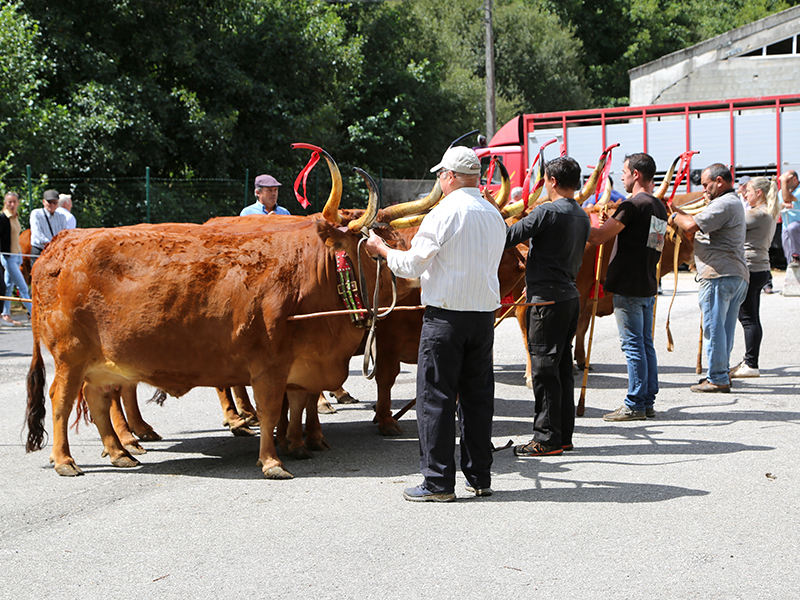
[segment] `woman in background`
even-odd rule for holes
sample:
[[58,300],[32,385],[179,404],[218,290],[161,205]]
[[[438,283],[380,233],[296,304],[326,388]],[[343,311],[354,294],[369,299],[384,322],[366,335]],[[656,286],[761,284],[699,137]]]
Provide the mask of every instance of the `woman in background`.
[[768,250],[774,234],[776,223],[781,208],[775,180],[764,177],[756,177],[748,181],[745,192],[745,199],[751,208],[745,214],[746,225],[745,256],[750,276],[749,286],[744,300],[740,307],[738,319],[744,329],[745,345],[745,354],[743,360],[730,371],[730,378],[758,377],[760,375],[758,361],[763,332],[759,317],[760,303],[760,292],[770,278],[770,267]]
[[[2,225],[9,233],[8,245],[3,244],[1,259],[5,274],[6,295],[12,296],[14,285],[18,288],[20,298],[30,299],[29,291],[20,268],[22,260],[21,251],[19,240],[21,228],[18,217],[19,198],[15,192],[6,192],[4,199],[4,204],[0,219]],[[7,300],[3,302],[2,314],[0,318],[4,321],[13,325],[21,325],[11,318],[11,301]],[[23,304],[30,315],[30,310],[28,302]]]

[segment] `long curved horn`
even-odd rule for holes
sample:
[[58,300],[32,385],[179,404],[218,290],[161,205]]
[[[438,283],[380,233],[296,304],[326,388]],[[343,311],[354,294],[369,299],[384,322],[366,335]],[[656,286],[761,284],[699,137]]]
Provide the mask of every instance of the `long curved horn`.
[[[517,216],[526,211],[525,200],[521,200],[512,204],[505,206],[501,209],[501,214],[504,219]],[[534,192],[529,195],[527,204],[528,209],[532,209],[540,197],[544,186],[539,186]]]
[[381,209],[381,222],[390,222],[410,215],[414,215],[428,210],[440,200],[443,193],[440,186],[438,177],[430,193],[424,198],[417,200],[402,203]]
[[602,155],[589,179],[583,187],[581,191],[575,193],[575,199],[580,205],[595,191],[599,178],[600,174],[604,167],[606,162],[606,157]]
[[338,166],[331,156],[323,149],[315,145],[303,143],[292,143],[292,149],[300,148],[309,149],[313,151],[318,152],[324,157],[328,165],[331,175],[332,181],[332,185],[329,197],[322,212],[323,218],[332,223],[340,224],[342,220],[338,210],[342,194],[342,178]]
[[608,159],[612,150],[620,145],[618,142],[609,146],[603,151],[597,164],[589,179],[586,183],[581,191],[575,193],[575,200],[581,205],[595,190],[601,173]]
[[[507,204],[510,199],[510,191],[511,187],[509,174],[505,166],[502,161],[498,160],[495,162],[499,166],[501,174],[501,186],[496,201],[497,205],[502,209]],[[488,185],[491,182],[487,182]]]
[[521,213],[525,208],[523,200],[516,202],[502,208],[500,212],[503,219],[515,216]]
[[389,224],[391,228],[396,229],[401,229],[419,226],[426,215],[415,215],[413,216],[404,217],[391,221]]
[[611,195],[611,186],[608,185],[608,181],[606,181],[606,186],[601,197],[597,202],[597,205],[600,206],[605,207],[608,203],[610,199]]
[[654,194],[659,200],[663,200],[664,197],[669,188],[675,169],[681,157],[682,156],[677,156],[674,160],[667,172],[658,189]]
[[374,222],[377,215],[378,207],[378,200],[377,185],[371,176],[366,171],[354,166],[353,171],[361,175],[367,185],[369,192],[369,197],[368,206],[361,217],[353,221],[348,224],[348,230],[352,232],[360,231],[361,229],[370,227]]

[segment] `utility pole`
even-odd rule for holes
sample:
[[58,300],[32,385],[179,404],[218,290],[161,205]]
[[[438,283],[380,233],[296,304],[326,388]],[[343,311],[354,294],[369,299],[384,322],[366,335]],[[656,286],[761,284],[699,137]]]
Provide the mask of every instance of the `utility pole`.
[[484,6],[485,22],[485,59],[486,81],[486,137],[488,142],[495,134],[496,113],[495,98],[494,53],[492,18],[492,0],[485,0]]

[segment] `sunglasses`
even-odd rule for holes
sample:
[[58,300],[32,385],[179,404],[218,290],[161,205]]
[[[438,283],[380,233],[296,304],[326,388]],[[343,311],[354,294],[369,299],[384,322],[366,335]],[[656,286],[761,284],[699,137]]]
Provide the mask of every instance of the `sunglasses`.
[[49,204],[57,204],[58,202],[58,200],[56,199],[54,200],[47,200],[45,201]]

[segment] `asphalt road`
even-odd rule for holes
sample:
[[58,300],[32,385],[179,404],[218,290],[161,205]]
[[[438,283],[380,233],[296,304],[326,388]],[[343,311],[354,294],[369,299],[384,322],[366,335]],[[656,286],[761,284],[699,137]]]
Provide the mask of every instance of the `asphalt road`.
[[[161,407],[142,403],[143,415],[165,439],[149,444],[138,469],[116,469],[100,455],[102,447],[93,425],[70,432],[71,450],[85,477],[59,478],[48,464],[49,449],[27,455],[24,450],[25,379],[31,352],[30,329],[0,327],[0,400],[5,411],[0,426],[0,599],[152,598],[539,598],[580,599],[673,598],[795,598],[800,585],[798,521],[800,418],[797,390],[800,382],[800,298],[763,294],[761,313],[765,331],[759,379],[737,380],[730,395],[693,394],[699,315],[692,275],[682,273],[671,322],[676,351],[667,353],[664,326],[668,296],[660,297],[656,336],[661,386],[655,420],[610,424],[600,417],[620,405],[628,381],[613,318],[598,319],[585,416],[578,420],[574,451],[553,457],[517,460],[508,449],[495,454],[493,498],[475,499],[463,491],[464,478],[459,474],[455,504],[406,503],[401,490],[420,482],[414,410],[402,418],[403,437],[383,438],[371,422],[376,387],[360,375],[360,359],[354,359],[346,388],[363,402],[322,418],[324,434],[333,449],[306,461],[285,460],[295,480],[266,481],[256,466],[258,439],[232,437],[223,427],[214,390],[198,389]],[[532,394],[524,384],[524,348],[514,322],[499,326],[495,344],[496,397],[494,444],[526,442],[531,434]],[[395,411],[414,396],[414,366],[407,365],[394,388]],[[740,328],[731,361],[736,364],[744,351]],[[783,273],[776,273],[775,289],[782,289]],[[671,292],[673,281],[664,279],[665,292]]]

